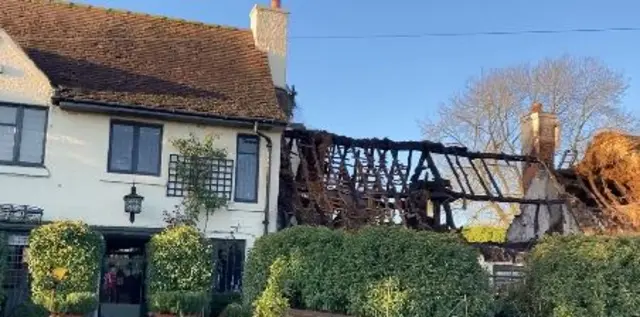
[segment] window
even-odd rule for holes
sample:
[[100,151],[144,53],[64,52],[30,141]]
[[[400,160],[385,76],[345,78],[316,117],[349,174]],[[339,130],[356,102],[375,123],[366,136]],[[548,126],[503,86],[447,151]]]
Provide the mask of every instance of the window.
[[158,125],[154,125],[119,121],[112,121],[110,132],[110,140],[108,166],[108,172],[119,173],[151,175],[160,176],[162,133],[162,127]]
[[8,236],[8,241],[4,242],[8,244],[6,268],[5,274],[4,287],[11,289],[28,287],[28,273],[27,271],[25,254],[28,237],[27,235],[15,235],[13,234]]
[[258,136],[250,135],[239,135],[237,141],[237,153],[236,176],[235,201],[240,202],[247,202],[254,203],[258,201],[258,193],[259,149],[259,140]]
[[200,157],[189,157],[175,154],[171,154],[169,160],[167,188],[167,196],[172,197],[184,197],[189,190],[189,186],[193,186],[193,181],[204,185],[207,190],[209,195],[214,195],[223,198],[227,200],[231,199],[234,160]]
[[35,166],[44,164],[45,134],[47,118],[47,108],[17,105],[0,104],[0,164],[25,165],[33,165]]

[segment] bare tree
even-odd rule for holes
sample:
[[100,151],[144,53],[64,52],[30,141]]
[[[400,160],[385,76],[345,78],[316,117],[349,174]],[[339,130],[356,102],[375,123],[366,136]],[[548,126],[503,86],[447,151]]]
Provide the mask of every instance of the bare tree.
[[[561,125],[561,140],[560,149],[582,153],[589,140],[599,129],[613,127],[634,132],[638,130],[640,120],[622,107],[621,100],[628,86],[627,81],[623,74],[610,68],[598,59],[564,56],[557,58],[546,58],[534,64],[524,64],[481,72],[480,76],[470,79],[466,87],[447,102],[440,105],[438,112],[439,118],[421,123],[426,138],[447,143],[457,143],[478,151],[513,153],[520,153],[520,118],[528,112],[533,101],[543,103],[545,111],[557,114]],[[506,193],[521,195],[521,169],[517,166],[502,166],[492,165],[493,172]],[[473,208],[476,214],[490,210],[501,223],[508,223],[519,207],[515,205],[490,204]]]

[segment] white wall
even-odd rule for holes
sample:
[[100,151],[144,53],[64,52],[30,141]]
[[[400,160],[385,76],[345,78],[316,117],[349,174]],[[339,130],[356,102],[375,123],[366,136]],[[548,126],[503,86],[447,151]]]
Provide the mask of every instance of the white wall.
[[[92,225],[134,227],[164,227],[162,212],[171,210],[182,198],[166,197],[166,186],[169,155],[178,152],[171,146],[171,140],[178,137],[188,137],[190,132],[200,136],[211,134],[219,135],[218,145],[229,152],[228,158],[235,160],[237,133],[253,133],[252,129],[240,129],[138,119],[129,117],[116,117],[122,119],[163,124],[162,165],[160,177],[107,173],[110,117],[105,115],[70,112],[51,105],[51,90],[48,80],[8,38],[0,33],[0,63],[4,64],[5,73],[0,74],[0,101],[40,105],[49,108],[45,157],[45,166],[41,168],[21,167],[0,165],[0,203],[25,204],[38,206],[44,208],[44,220],[74,219],[84,221]],[[229,202],[228,208],[215,212],[207,227],[207,236],[229,238],[232,230],[236,239],[246,239],[248,248],[263,231],[263,227],[268,154],[265,140],[261,138],[258,204]],[[278,184],[279,186],[280,131],[266,133],[273,139],[273,159],[271,171],[270,232],[276,229]],[[123,196],[129,193],[132,181],[137,183],[138,194],[144,196],[143,211],[132,224],[124,211]]]
[[[541,205],[536,215],[537,205],[531,204],[521,204],[521,213],[514,218],[507,231],[507,242],[528,242],[539,238],[549,231],[555,223],[562,222],[562,232],[566,234],[580,232],[577,224],[572,214],[565,204]],[[546,170],[540,169],[532,180],[525,194],[524,198],[529,199],[547,199],[552,200],[562,198],[562,189],[553,177],[552,178]]]

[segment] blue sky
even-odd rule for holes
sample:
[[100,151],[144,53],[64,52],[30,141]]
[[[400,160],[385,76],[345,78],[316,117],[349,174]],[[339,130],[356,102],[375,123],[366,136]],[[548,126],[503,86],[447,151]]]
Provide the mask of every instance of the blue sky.
[[[464,88],[467,79],[482,70],[564,54],[599,57],[614,69],[624,71],[631,84],[624,101],[626,106],[640,116],[640,32],[623,32],[483,37],[333,40],[294,38],[302,36],[387,34],[454,32],[511,31],[541,29],[640,27],[637,15],[640,10],[640,1],[626,0],[544,0],[534,1],[512,0],[402,0],[396,1],[368,0],[282,0],[283,6],[291,12],[290,29],[291,36],[288,69],[288,82],[296,86],[302,108],[300,119],[309,126],[355,137],[389,137],[393,139],[416,139],[420,137],[419,121],[433,113],[438,104],[446,100],[454,93]],[[255,1],[268,5],[268,0],[85,0],[80,2],[103,6],[246,28],[249,24],[248,14]]]

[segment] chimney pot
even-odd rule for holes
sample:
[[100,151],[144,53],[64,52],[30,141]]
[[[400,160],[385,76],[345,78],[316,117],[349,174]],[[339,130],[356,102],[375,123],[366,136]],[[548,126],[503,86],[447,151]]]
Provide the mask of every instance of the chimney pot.
[[281,0],[271,0],[271,8],[276,9],[280,9],[281,7]]
[[543,112],[543,105],[541,103],[537,102],[534,102],[531,108],[531,112],[534,113],[538,113]]

